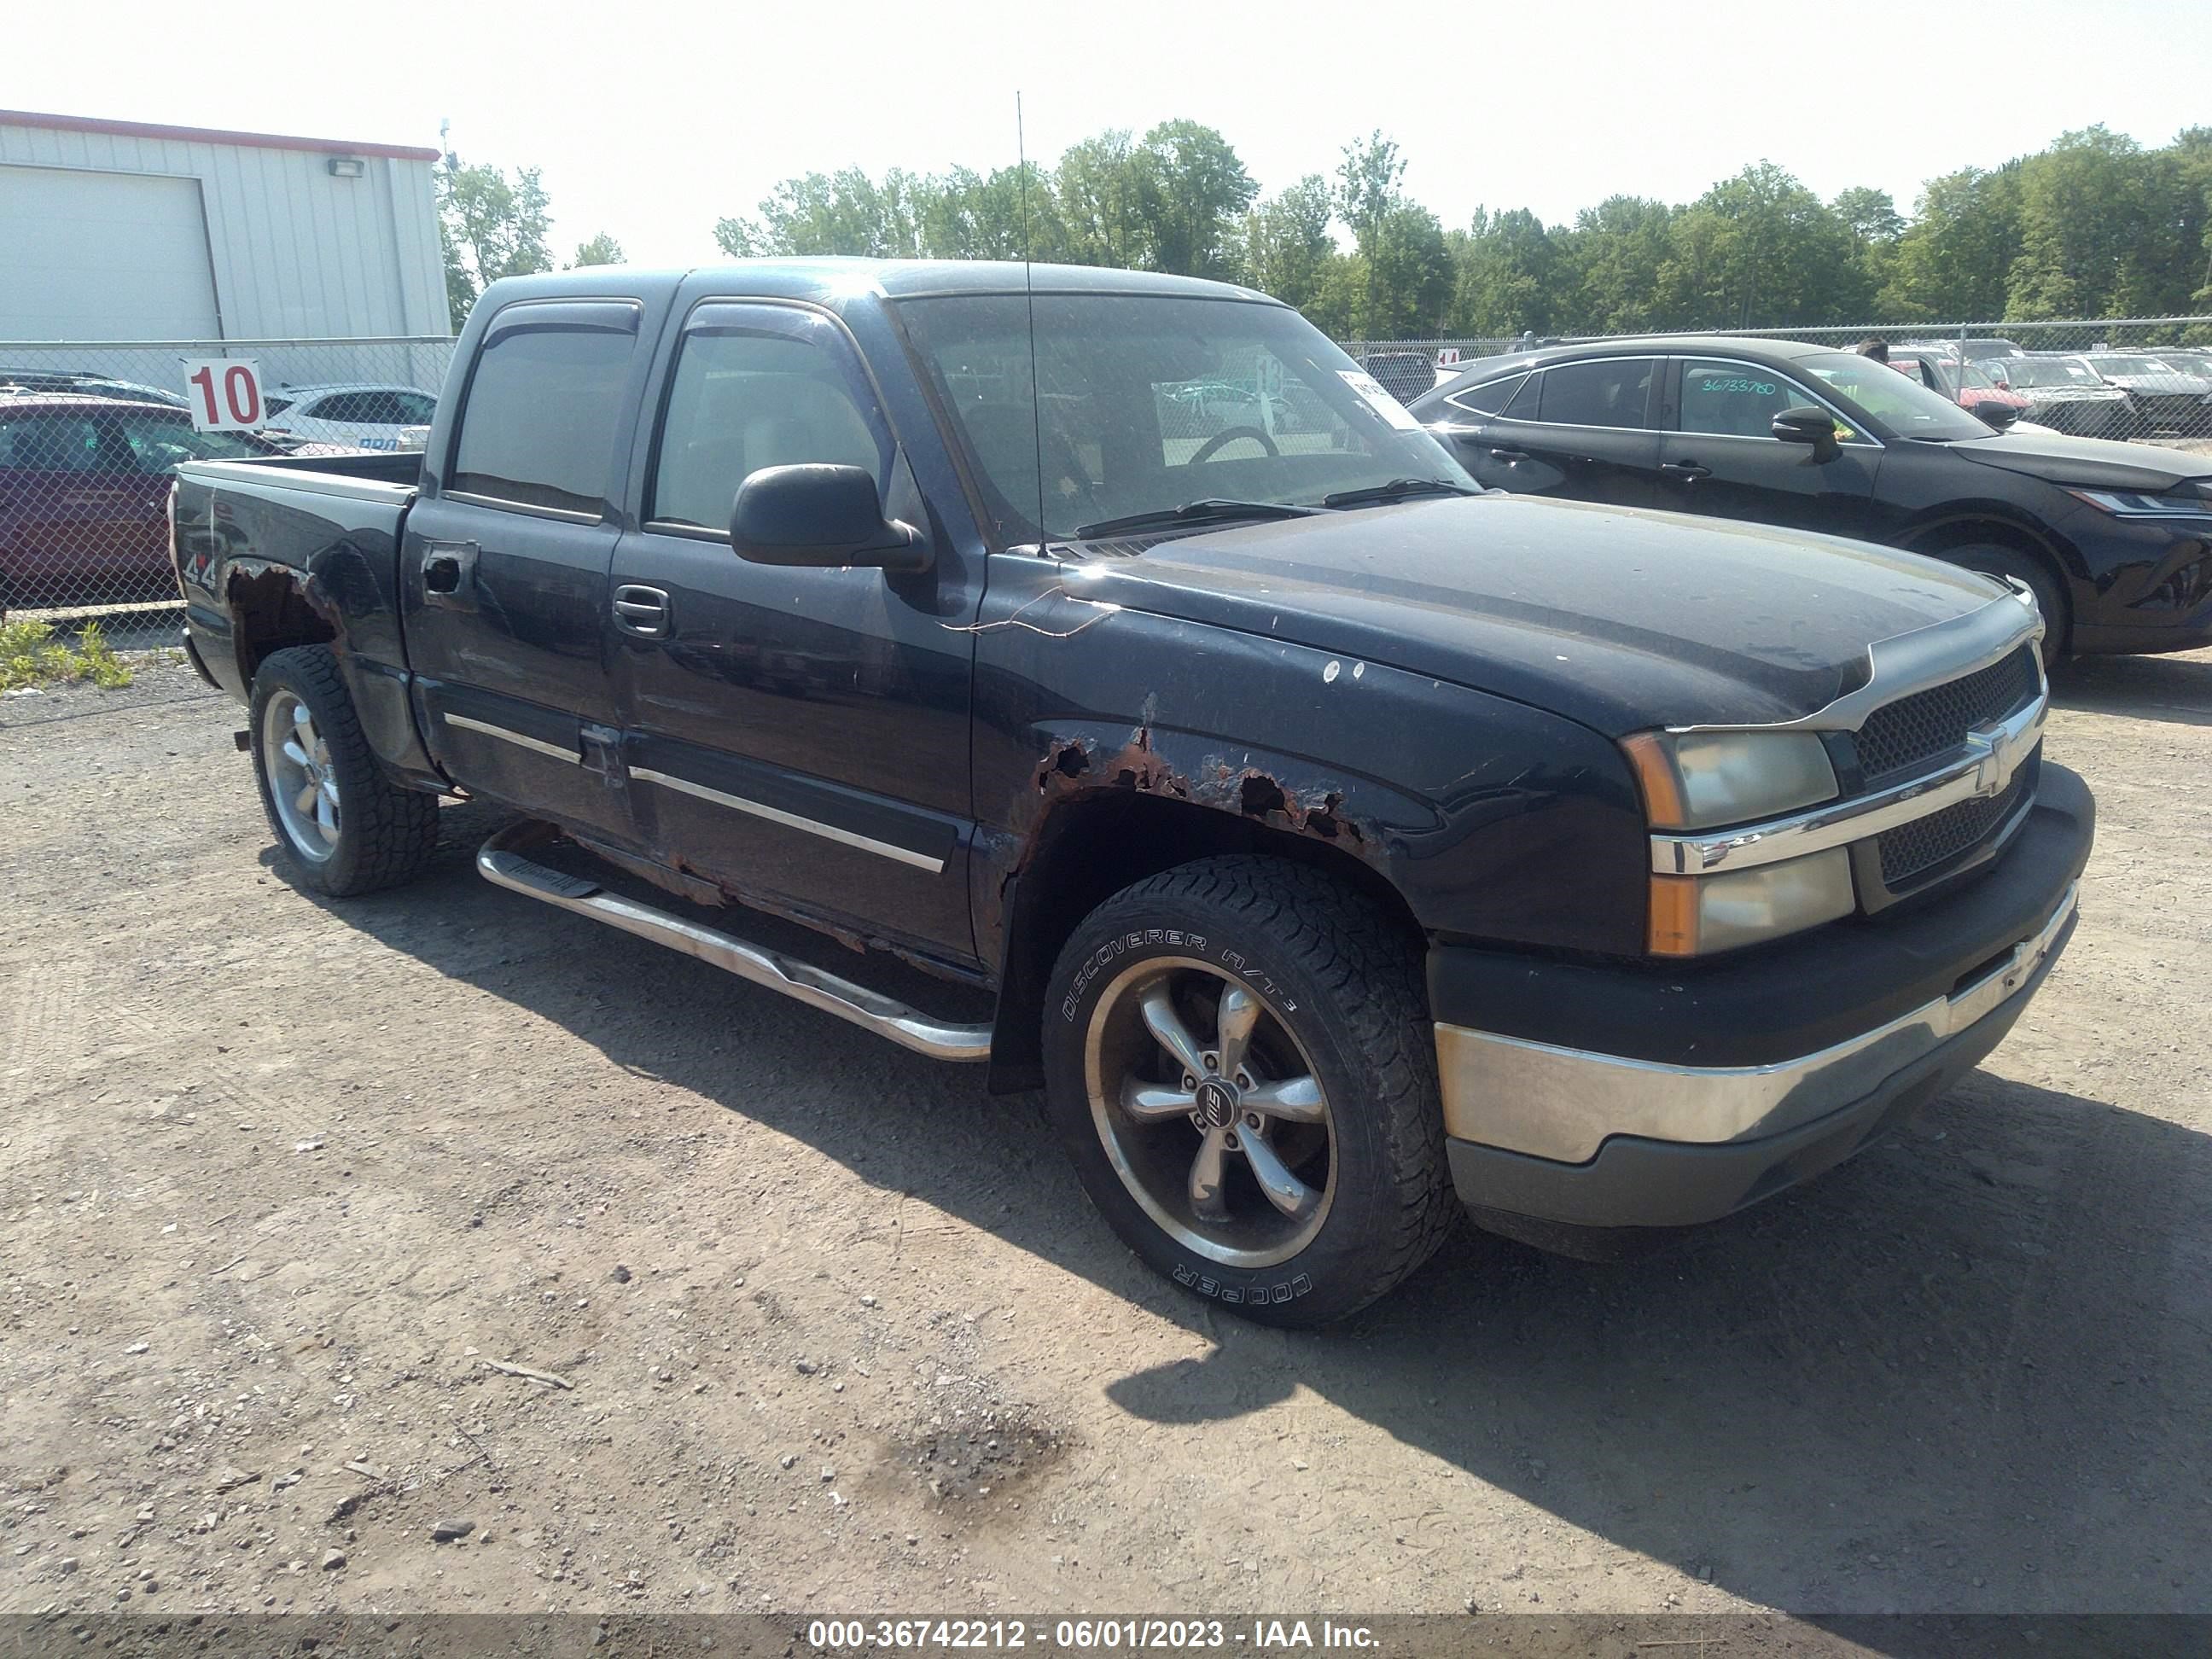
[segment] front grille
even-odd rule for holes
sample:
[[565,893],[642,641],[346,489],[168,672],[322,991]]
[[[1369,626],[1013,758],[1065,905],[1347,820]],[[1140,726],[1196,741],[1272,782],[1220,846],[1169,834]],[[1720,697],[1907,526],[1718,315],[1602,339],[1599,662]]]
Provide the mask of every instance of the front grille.
[[2026,798],[2032,795],[2039,763],[2039,750],[2018,769],[2004,789],[1995,796],[1962,802],[1882,834],[1877,842],[1883,885],[1893,891],[1970,851],[2002,827]]
[[2146,416],[2160,428],[2184,428],[2203,412],[2203,399],[2198,394],[2160,394],[2143,398]]
[[1990,667],[1880,708],[1868,717],[1856,738],[1861,768],[1870,782],[1962,748],[1971,728],[2006,717],[2034,698],[2040,681],[2033,647],[2027,644]]

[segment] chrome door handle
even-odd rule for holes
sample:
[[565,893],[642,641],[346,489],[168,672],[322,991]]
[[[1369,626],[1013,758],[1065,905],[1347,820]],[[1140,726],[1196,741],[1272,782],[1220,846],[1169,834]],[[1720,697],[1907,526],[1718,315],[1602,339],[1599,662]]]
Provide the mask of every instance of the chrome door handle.
[[1527,452],[1513,448],[1494,447],[1488,450],[1489,459],[1504,462],[1510,465],[1530,459]]
[[624,584],[615,588],[612,605],[617,626],[640,637],[658,638],[665,636],[669,622],[670,601],[666,592],[648,586]]
[[1681,482],[1693,482],[1711,476],[1711,469],[1693,462],[1674,462],[1662,464],[1660,470],[1669,477]]

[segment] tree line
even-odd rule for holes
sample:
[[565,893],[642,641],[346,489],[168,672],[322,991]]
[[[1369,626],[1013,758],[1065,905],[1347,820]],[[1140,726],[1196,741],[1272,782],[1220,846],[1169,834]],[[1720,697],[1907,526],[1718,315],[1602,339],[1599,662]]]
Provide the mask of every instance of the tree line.
[[1265,198],[1224,136],[1200,123],[1177,119],[1144,134],[1112,130],[1071,147],[1054,165],[925,173],[812,173],[781,182],[751,216],[720,219],[715,240],[732,257],[784,254],[1036,259],[1161,270],[1238,281],[1284,299],[1336,338],[1479,337],[1680,329],[2179,314],[2212,307],[2212,127],[2193,128],[2155,149],[2100,126],[2063,135],[2045,149],[1989,170],[1966,168],[1928,180],[1909,218],[1887,191],[1859,185],[1825,201],[1785,169],[1762,160],[1682,204],[1620,194],[1553,225],[1526,209],[1478,210],[1466,227],[1450,228],[1404,191],[1405,155],[1379,131],[1346,144],[1334,175],[1310,174]]
[[[1553,225],[1526,209],[1478,210],[1466,226],[1450,228],[1404,191],[1405,155],[1379,131],[1346,144],[1333,174],[1310,174],[1265,196],[1224,134],[1195,120],[1168,120],[1141,135],[1114,129],[1075,143],[1054,162],[977,170],[810,173],[780,183],[751,216],[720,218],[714,240],[730,257],[842,254],[885,258],[1020,258],[1165,271],[1240,282],[1291,302],[1334,338],[1479,337],[1739,327],[2170,315],[2212,310],[2212,127],[2191,128],[2158,148],[2094,125],[1990,170],[1966,168],[1928,179],[1908,216],[1885,191],[1858,185],[1825,200],[1780,166],[1753,162],[1686,204],[1618,194]],[[537,170],[462,165],[450,155],[437,172],[447,286],[456,328],[484,283],[507,274],[552,269],[547,197]],[[579,246],[574,265],[619,262],[620,246],[604,233]]]
[[[551,271],[556,263],[550,246],[550,201],[537,167],[519,168],[511,179],[503,168],[488,164],[465,165],[449,151],[434,169],[434,185],[451,326],[458,333],[482,289],[501,276]],[[612,236],[602,231],[579,246],[568,268],[623,263],[624,252]]]

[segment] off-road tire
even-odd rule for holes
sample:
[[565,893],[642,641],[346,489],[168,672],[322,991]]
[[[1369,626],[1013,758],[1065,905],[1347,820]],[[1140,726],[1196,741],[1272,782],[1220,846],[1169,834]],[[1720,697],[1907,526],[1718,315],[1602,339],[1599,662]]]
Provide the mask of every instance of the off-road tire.
[[[1437,1250],[1457,1218],[1446,1162],[1432,1027],[1426,1006],[1419,944],[1361,896],[1316,871],[1261,856],[1224,856],[1193,862],[1134,884],[1103,902],[1079,926],[1060,954],[1050,981],[1042,1037],[1048,1115],[1101,1215],[1148,1265],[1186,1290],[1254,1321],[1289,1327],[1318,1326],[1353,1314],[1389,1291]],[[1093,1115],[1085,1058],[1092,1019],[1108,988],[1148,957],[1197,960],[1251,992],[1304,1050],[1325,1093],[1334,1126],[1334,1190],[1321,1228],[1291,1259],[1255,1269],[1225,1266],[1187,1246],[1148,1214],[1117,1172]]]
[[[261,800],[277,841],[302,883],[333,897],[354,896],[403,883],[420,872],[435,850],[439,823],[437,798],[430,793],[398,787],[386,778],[368,742],[329,646],[315,645],[280,649],[264,660],[255,676],[252,703],[251,752]],[[273,793],[264,735],[265,714],[271,698],[286,690],[307,707],[326,747],[343,804],[338,836],[327,857],[317,860],[301,855],[278,812]]]

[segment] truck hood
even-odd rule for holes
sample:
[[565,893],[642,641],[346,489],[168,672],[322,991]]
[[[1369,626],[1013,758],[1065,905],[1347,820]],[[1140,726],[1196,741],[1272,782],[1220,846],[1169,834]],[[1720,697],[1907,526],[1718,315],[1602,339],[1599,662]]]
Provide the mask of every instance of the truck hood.
[[1097,562],[1070,586],[1086,598],[1319,648],[1355,664],[1371,661],[1476,688],[1570,717],[1613,737],[1659,725],[1768,723],[1808,715],[1865,682],[1873,643],[1954,619],[2002,597],[1993,581],[1932,561],[1837,538],[1759,526],[1493,493],[1480,497],[1437,499],[1182,535],[1130,557]]
[[2046,433],[2014,432],[1948,445],[1950,453],[1963,459],[2063,485],[2157,493],[2170,490],[2187,480],[2212,477],[2212,459],[2148,445]]

